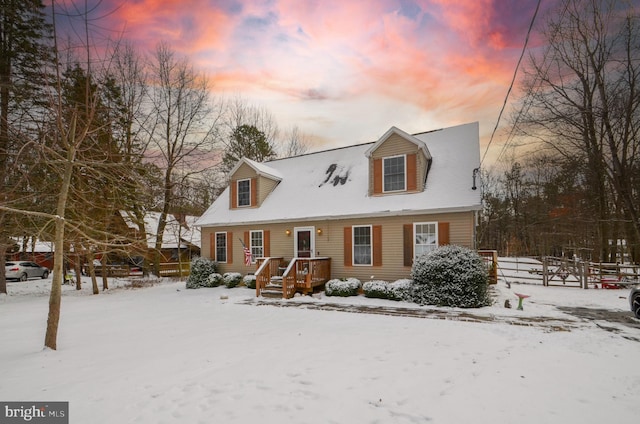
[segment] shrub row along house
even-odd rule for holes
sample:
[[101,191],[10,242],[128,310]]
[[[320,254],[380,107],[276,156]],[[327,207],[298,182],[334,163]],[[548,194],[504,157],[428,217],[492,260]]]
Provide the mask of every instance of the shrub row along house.
[[269,281],[272,277],[284,279],[286,292],[288,277],[292,283],[289,289],[307,291],[330,278],[346,278],[394,280],[409,277],[414,258],[443,244],[454,244],[474,248],[477,214],[481,207],[481,195],[476,186],[475,173],[480,164],[478,122],[411,135],[393,126],[378,141],[261,163],[242,158],[231,172],[228,186],[196,223],[202,230],[202,256],[218,262],[220,272],[266,273]]

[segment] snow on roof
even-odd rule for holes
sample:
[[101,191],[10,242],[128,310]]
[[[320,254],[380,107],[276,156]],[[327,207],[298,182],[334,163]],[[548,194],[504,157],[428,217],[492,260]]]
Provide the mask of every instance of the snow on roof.
[[277,170],[270,167],[263,163],[260,163],[250,159],[246,158],[242,158],[234,167],[230,172],[229,175],[233,175],[234,172],[244,163],[245,163],[255,170],[258,175],[262,175],[270,178],[278,180],[282,180],[282,176]]
[[392,135],[396,134],[413,143],[421,150],[422,150],[427,158],[430,159],[432,158],[430,153],[425,143],[413,136],[393,126],[376,142],[365,153],[367,157],[370,157],[373,152]]
[[[168,214],[166,220],[166,224],[163,236],[162,248],[169,249],[178,248],[178,240],[181,240],[180,247],[184,248],[188,246],[184,242],[200,247],[201,239],[201,232],[199,227],[193,226],[199,217],[189,216],[185,217],[186,227],[179,222],[174,215]],[[144,230],[147,236],[147,246],[150,248],[155,248],[156,238],[156,233],[160,216],[160,212],[146,212],[144,218],[145,228]],[[137,224],[133,220],[129,213],[125,211],[119,211],[128,227],[140,231]]]
[[18,237],[13,239],[13,240],[18,246],[20,253],[42,253],[53,252],[55,251],[53,242],[49,242],[36,239],[35,246],[32,239],[27,240],[26,246],[26,250],[23,249],[24,245],[24,237]]
[[267,162],[267,166],[283,177],[278,186],[268,195],[259,208],[230,209],[228,186],[197,222],[197,226],[238,225],[249,223],[337,219],[350,217],[381,216],[480,210],[481,206],[480,190],[473,190],[473,169],[480,167],[479,136],[478,122],[417,134],[413,136],[425,144],[433,159],[424,191],[419,193],[369,196],[369,164],[366,154],[375,143],[368,143]]

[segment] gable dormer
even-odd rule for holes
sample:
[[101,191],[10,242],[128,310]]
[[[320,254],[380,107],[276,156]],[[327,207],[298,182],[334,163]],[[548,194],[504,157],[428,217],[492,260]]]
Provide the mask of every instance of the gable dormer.
[[430,153],[425,143],[413,136],[393,126],[366,152],[369,162],[369,195],[383,195],[419,192],[424,190],[427,176],[432,158]]
[[253,208],[260,207],[261,205],[282,179],[278,172],[264,164],[259,163],[249,159],[242,158],[230,172],[229,190],[230,200],[229,204],[231,209]]

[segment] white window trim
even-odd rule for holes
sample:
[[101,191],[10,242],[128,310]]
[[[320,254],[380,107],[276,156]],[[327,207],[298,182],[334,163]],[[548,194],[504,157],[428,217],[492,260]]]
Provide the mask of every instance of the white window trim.
[[259,257],[264,257],[265,246],[264,245],[265,242],[264,237],[264,231],[262,230],[250,230],[249,233],[249,244],[250,244],[249,248],[251,252],[252,256],[251,259],[253,264],[257,263],[256,262],[257,257],[253,253],[253,248],[259,246],[254,246],[253,243],[253,236],[252,238],[253,233],[261,233],[261,235],[262,245],[260,246],[262,249],[262,255]]
[[[384,157],[382,159],[382,187],[383,193],[403,192],[407,190],[407,158],[406,154],[401,154],[403,155],[399,155]],[[397,158],[399,157],[403,157],[404,163],[404,188],[399,190],[385,190],[385,160],[390,159]]]
[[413,223],[413,241],[412,245],[413,251],[413,255],[414,261],[416,258],[416,227],[419,225],[429,225],[433,224],[435,229],[435,248],[439,248],[439,243],[438,222],[436,221],[432,221],[430,222],[417,222]]
[[[251,180],[252,179],[249,178],[245,179],[241,179],[236,181],[236,204],[238,208],[243,208],[252,206],[251,205],[251,200],[252,196],[251,189],[252,191],[251,184]],[[240,205],[240,188],[239,186],[240,182],[245,182],[243,181],[248,181],[249,183],[249,203],[246,205]]]
[[[352,225],[352,240],[351,244],[352,256],[351,255],[352,261],[352,266],[359,267],[369,267],[373,266],[373,225]],[[355,228],[361,228],[364,227],[368,227],[370,235],[370,264],[356,264],[355,261]]]
[[[228,237],[227,232],[215,232],[215,243],[214,247],[215,251],[214,258],[215,256],[215,261],[221,263],[227,263],[228,261],[229,256],[228,245]],[[219,261],[218,258],[218,235],[222,233],[225,237],[225,246],[226,260],[224,261]]]

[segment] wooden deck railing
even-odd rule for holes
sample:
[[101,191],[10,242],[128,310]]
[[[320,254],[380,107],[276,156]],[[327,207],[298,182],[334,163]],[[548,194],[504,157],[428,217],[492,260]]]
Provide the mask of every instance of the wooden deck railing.
[[283,298],[291,298],[298,290],[305,294],[312,293],[314,288],[325,283],[330,279],[331,271],[331,258],[324,257],[318,258],[296,258],[292,259],[282,276]]
[[256,276],[256,294],[257,298],[261,295],[261,291],[265,288],[268,283],[271,282],[273,277],[279,277],[280,273],[280,267],[283,262],[283,257],[264,257],[262,258],[257,258],[256,263],[257,269],[255,274]]
[[498,258],[496,250],[479,250],[478,253],[483,259],[487,270],[490,284],[497,284],[498,270]]
[[160,263],[159,267],[160,277],[182,277],[189,276],[190,272],[190,262],[184,262],[182,263]]

